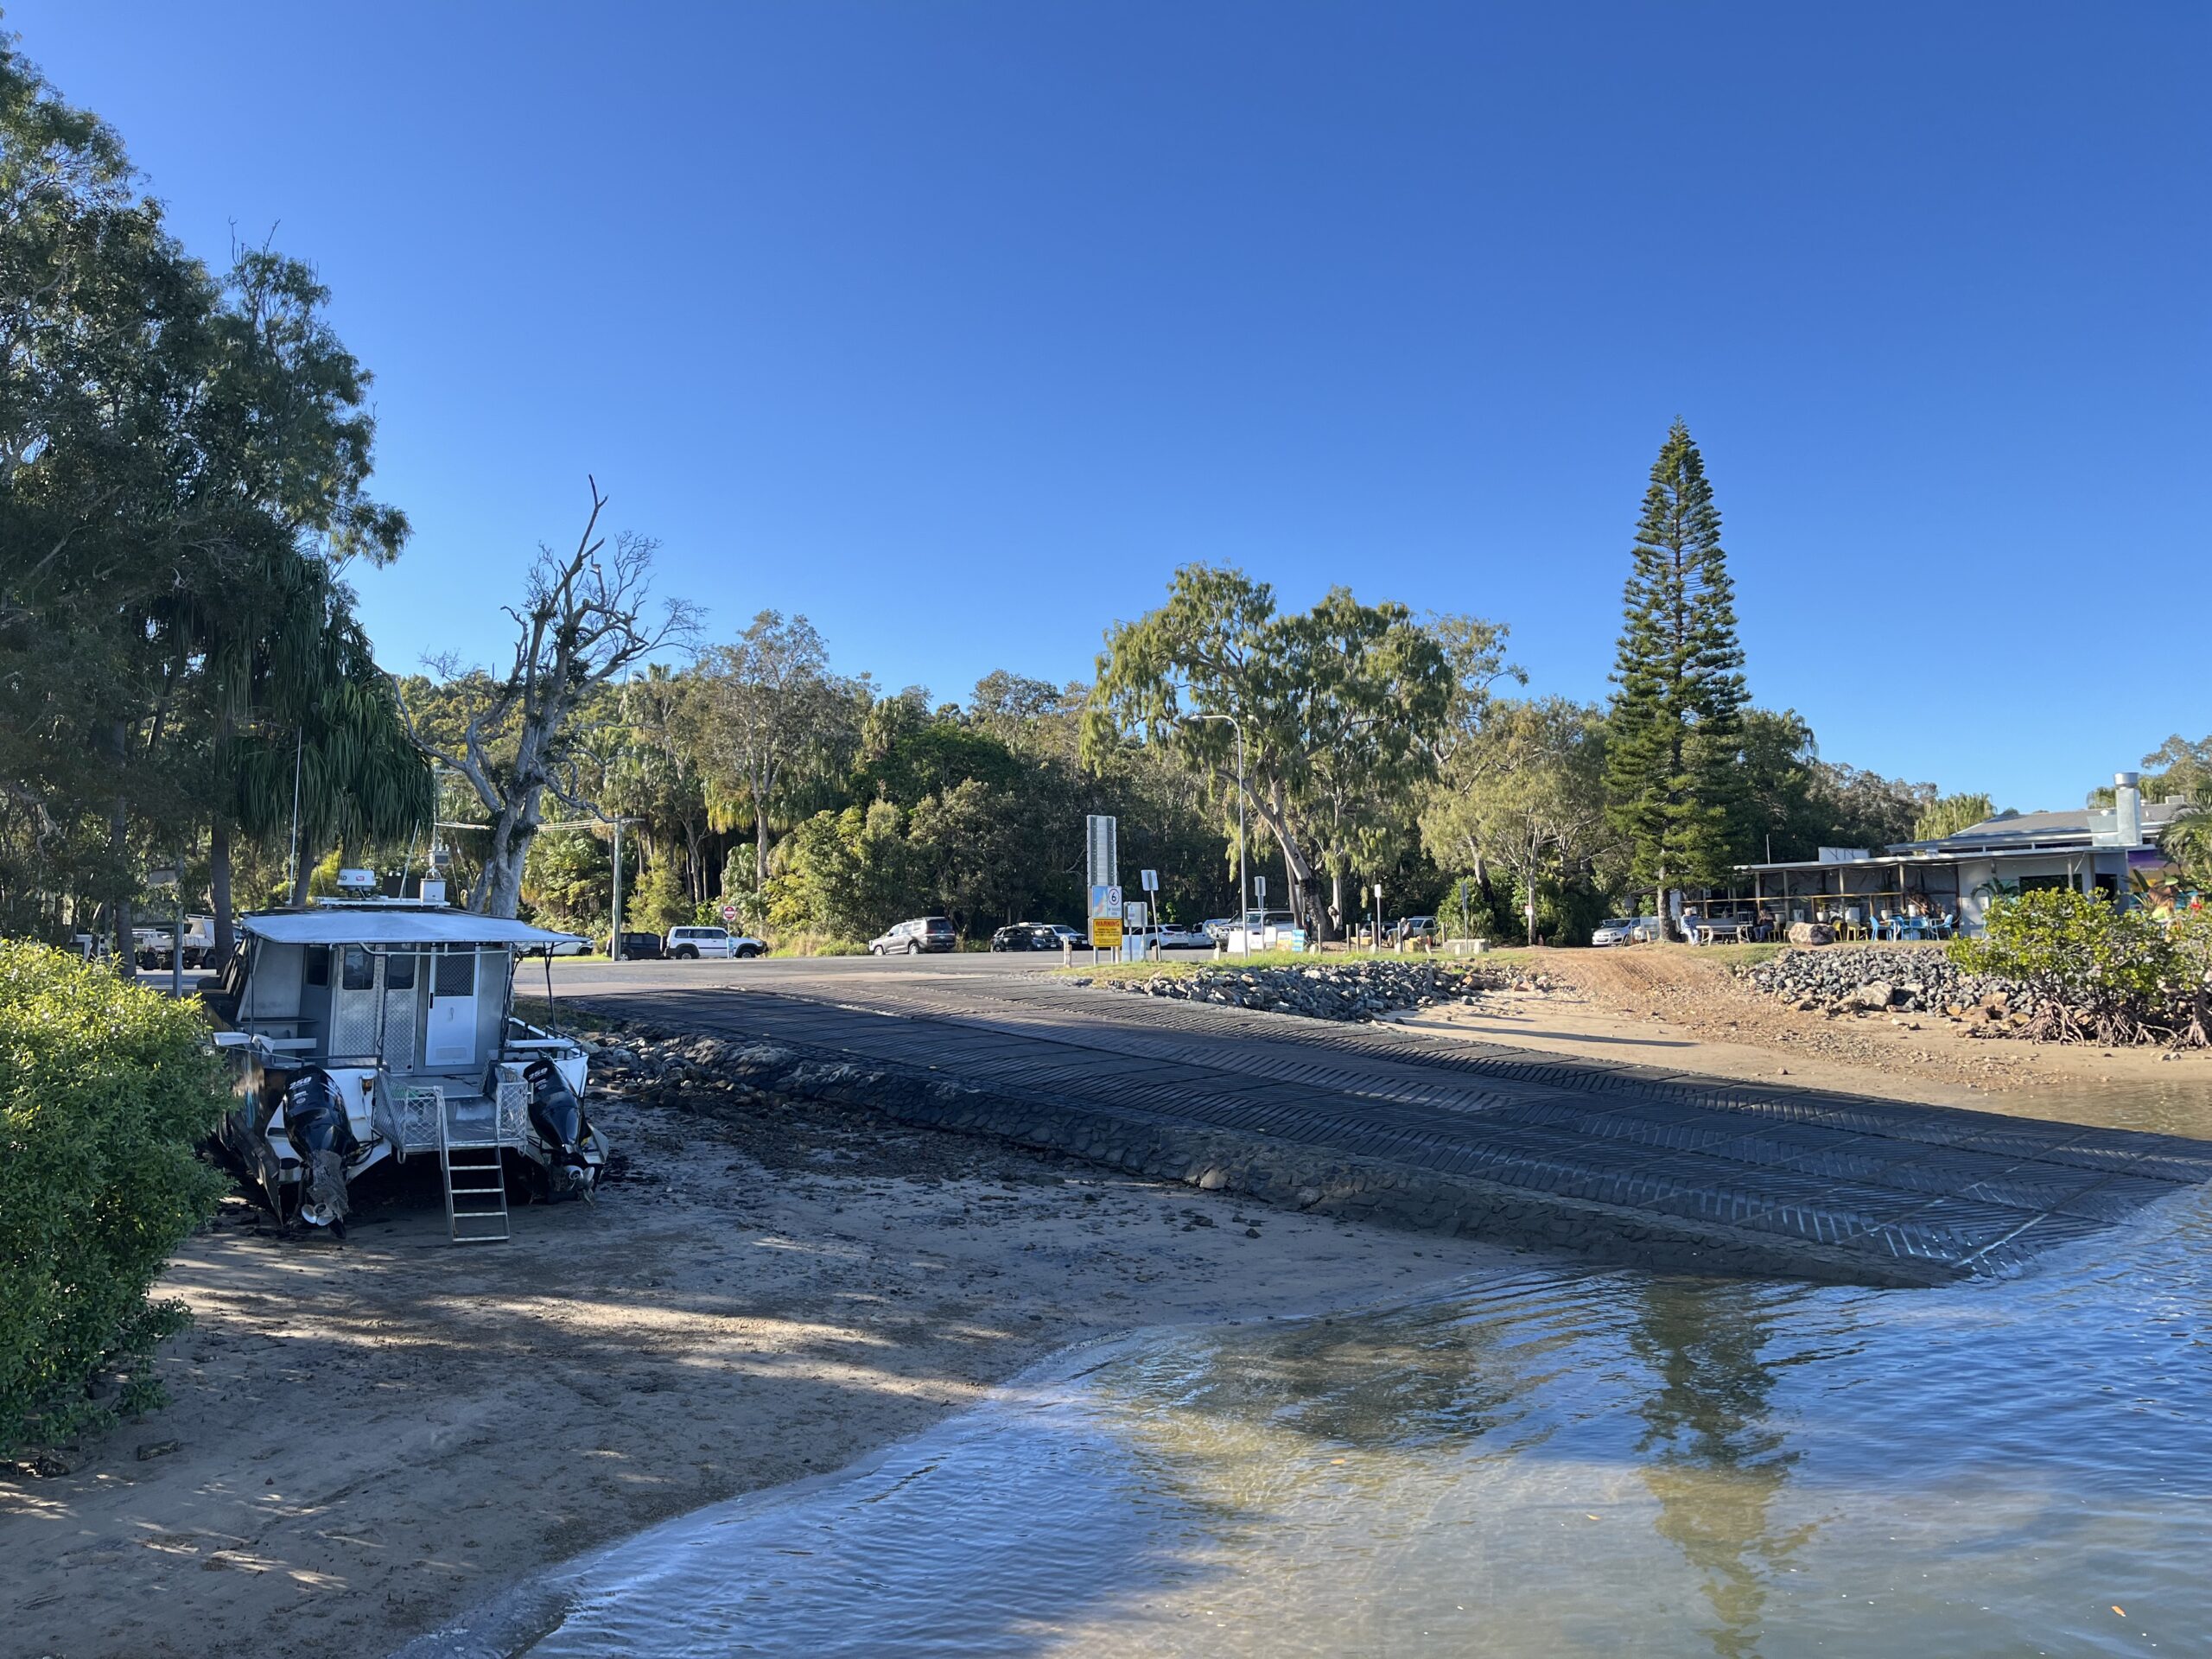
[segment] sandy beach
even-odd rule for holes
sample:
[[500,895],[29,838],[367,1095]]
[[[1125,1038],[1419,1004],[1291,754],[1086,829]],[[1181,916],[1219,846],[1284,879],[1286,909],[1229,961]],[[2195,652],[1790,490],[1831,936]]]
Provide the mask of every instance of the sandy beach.
[[1065,1343],[1152,1323],[1261,1319],[1353,1302],[1477,1271],[1504,1253],[1262,1209],[829,1107],[760,1107],[735,1117],[608,1102],[596,1114],[625,1152],[624,1174],[596,1204],[517,1211],[513,1244],[463,1249],[449,1245],[431,1167],[409,1202],[365,1210],[346,1243],[277,1239],[239,1202],[183,1249],[161,1288],[193,1306],[197,1323],[162,1358],[173,1404],[82,1449],[67,1475],[0,1480],[0,1598],[13,1629],[8,1651],[55,1659],[182,1659],[217,1652],[378,1656],[531,1572],[684,1510],[836,1467],[975,1402],[994,1384]]

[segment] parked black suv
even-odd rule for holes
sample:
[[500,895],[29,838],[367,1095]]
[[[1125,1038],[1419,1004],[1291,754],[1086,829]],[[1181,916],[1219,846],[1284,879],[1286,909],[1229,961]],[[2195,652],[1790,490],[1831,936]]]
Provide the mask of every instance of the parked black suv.
[[662,939],[658,934],[626,931],[620,935],[619,949],[610,950],[609,955],[616,960],[653,960],[661,958],[664,954]]

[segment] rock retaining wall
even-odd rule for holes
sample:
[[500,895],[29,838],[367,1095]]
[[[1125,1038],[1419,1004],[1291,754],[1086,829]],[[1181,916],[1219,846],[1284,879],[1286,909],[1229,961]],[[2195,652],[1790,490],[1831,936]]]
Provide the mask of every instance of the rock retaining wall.
[[1077,982],[1123,992],[1353,1022],[1373,1020],[1387,1014],[1452,1001],[1473,1002],[1483,991],[1512,988],[1551,989],[1552,982],[1544,976],[1428,961],[1378,957],[1317,961],[1312,965],[1254,968],[1226,965],[1141,978],[1113,976]]
[[594,1080],[676,1109],[712,1115],[767,1096],[823,1100],[872,1109],[902,1123],[988,1136],[1138,1175],[1242,1195],[1260,1202],[1436,1234],[1476,1236],[1662,1270],[1758,1275],[1780,1273],[1826,1281],[1909,1286],[1947,1282],[1954,1274],[1941,1264],[1903,1257],[1886,1266],[1802,1240],[1542,1193],[1262,1135],[1219,1131],[1133,1109],[1109,1111],[1063,1097],[985,1088],[928,1070],[855,1061],[846,1056],[787,1044],[630,1036],[601,1047],[594,1060]]
[[1804,1011],[1938,1014],[1992,1035],[2003,1035],[2026,1024],[2035,1010],[2026,989],[2013,982],[1961,971],[1940,948],[1871,944],[1817,950],[1789,950],[1741,971],[1741,977],[1754,989],[1788,1001]]

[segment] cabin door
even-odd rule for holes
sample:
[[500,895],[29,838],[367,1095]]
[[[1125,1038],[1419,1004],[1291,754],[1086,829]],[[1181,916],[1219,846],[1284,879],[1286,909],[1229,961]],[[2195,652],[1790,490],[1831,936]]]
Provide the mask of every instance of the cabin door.
[[429,1070],[473,1070],[476,1058],[477,1037],[476,954],[455,952],[432,957],[429,1012],[425,1031],[423,1064]]
[[386,1069],[396,1073],[412,1071],[415,1065],[419,958],[415,953],[387,954],[382,959],[383,1026],[381,1058]]
[[378,1053],[378,1025],[377,957],[373,952],[359,945],[345,945],[335,950],[338,971],[332,987],[327,1052],[332,1060],[361,1060]]

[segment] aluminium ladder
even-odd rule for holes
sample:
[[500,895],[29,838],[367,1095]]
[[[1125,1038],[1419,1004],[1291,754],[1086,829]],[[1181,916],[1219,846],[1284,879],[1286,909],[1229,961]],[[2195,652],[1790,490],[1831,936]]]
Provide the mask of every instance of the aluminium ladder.
[[507,1242],[511,1236],[502,1154],[496,1134],[489,1143],[474,1139],[455,1140],[447,1104],[441,1091],[439,1102],[440,1147],[450,1237],[455,1243]]

